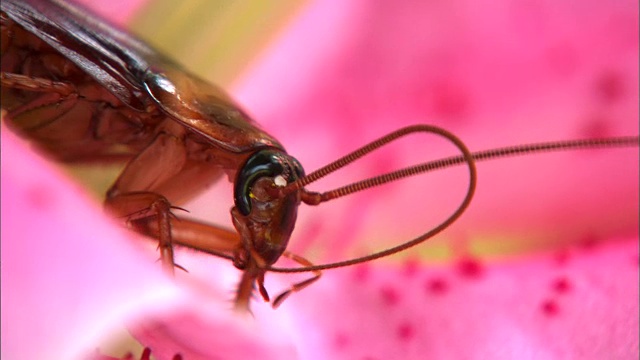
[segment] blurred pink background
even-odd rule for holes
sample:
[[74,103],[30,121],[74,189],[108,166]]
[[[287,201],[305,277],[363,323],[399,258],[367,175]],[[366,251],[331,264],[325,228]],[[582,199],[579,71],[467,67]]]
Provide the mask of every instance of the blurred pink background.
[[[376,356],[387,358],[604,358],[638,358],[638,149],[573,152],[479,163],[479,185],[473,205],[462,219],[441,235],[404,255],[404,261],[385,260],[346,270],[328,271],[319,283],[294,296],[277,311],[255,302],[255,326],[248,330],[238,321],[228,319],[220,289],[232,290],[237,275],[228,263],[178,250],[178,261],[191,272],[179,277],[180,291],[190,305],[137,324],[136,336],[160,358],[170,358],[178,349],[192,358],[219,356],[223,345],[216,347],[214,341],[238,344],[236,357],[255,355],[252,349],[274,358],[345,358]],[[458,134],[474,150],[529,142],[638,134],[638,3],[633,1],[599,2],[507,1],[387,2],[356,1],[345,3],[312,0],[230,88],[232,95],[310,171],[397,127],[418,123],[437,124]],[[43,339],[40,349],[28,347],[30,326],[59,336],[103,329],[105,318],[121,305],[142,317],[148,302],[127,303],[125,299],[173,289],[154,269],[154,254],[147,257],[116,241],[114,246],[124,259],[104,258],[91,244],[113,243],[112,235],[97,234],[79,254],[98,271],[102,282],[64,276],[83,271],[65,259],[85,238],[74,233],[96,229],[96,222],[86,220],[75,228],[51,219],[77,212],[99,214],[99,204],[89,210],[73,201],[62,201],[38,218],[20,192],[7,204],[7,179],[48,179],[51,175],[31,175],[31,171],[51,170],[35,161],[26,166],[6,161],[8,141],[3,130],[3,282],[3,298],[3,334],[7,334],[7,312],[26,330],[2,342],[37,355],[61,349],[92,348],[71,335],[52,344]],[[303,207],[290,249],[317,262],[340,260],[397,244],[417,235],[443,220],[462,198],[467,181],[464,167],[403,181],[314,208]],[[417,136],[310,187],[320,191],[411,164],[453,154],[455,149],[438,139]],[[229,225],[229,183],[200,197],[187,207],[196,215]],[[140,2],[86,2],[120,25],[145,9]],[[293,277],[269,275],[267,286],[274,293],[290,284]],[[90,317],[65,300],[76,292],[89,307]],[[10,210],[21,223],[27,218],[33,236],[15,230],[19,221],[6,221]],[[52,304],[61,304],[54,322],[33,314],[48,314]],[[15,269],[47,274],[32,281]],[[59,236],[53,259],[47,250],[54,233]],[[484,260],[513,253],[520,254],[505,261]],[[452,259],[466,260],[434,266],[432,260]],[[65,280],[66,293],[47,284]],[[138,276],[148,287],[145,291],[135,287]],[[106,320],[117,323],[126,310]],[[263,341],[274,333],[275,345]],[[60,179],[62,188],[75,186]]]

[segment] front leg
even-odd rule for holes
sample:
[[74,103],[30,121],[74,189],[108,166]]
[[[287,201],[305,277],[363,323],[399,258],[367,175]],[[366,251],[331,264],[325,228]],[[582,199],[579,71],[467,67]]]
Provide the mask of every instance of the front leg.
[[219,178],[222,173],[219,166],[215,164],[190,160],[180,129],[165,127],[172,131],[160,132],[152,142],[128,164],[117,180],[107,193],[105,207],[116,217],[126,219],[128,226],[138,233],[158,240],[163,266],[172,274],[175,268],[173,245],[175,244],[228,259],[233,259],[233,253],[242,247],[239,235],[231,230],[200,222],[186,219],[180,219],[171,212],[175,203],[179,204],[189,198],[194,193]]
[[[314,276],[300,282],[292,285],[289,289],[285,291],[276,297],[272,304],[272,308],[277,308],[288,296],[295,292],[298,292],[302,290],[318,280],[321,276],[321,271],[313,270]],[[282,255],[304,266],[313,266],[313,263],[306,259],[302,257],[292,253],[286,250]]]
[[168,200],[161,195],[150,192],[132,192],[110,197],[106,200],[105,205],[109,212],[119,217],[126,218],[128,222],[133,223],[137,220],[150,220],[154,222],[157,229],[156,236],[159,242],[158,247],[163,265],[167,272],[173,275],[175,266],[172,241],[171,212],[171,206]]
[[[171,243],[173,244],[233,261],[235,260],[235,255],[242,247],[242,243],[237,232],[224,227],[184,218],[180,218],[172,214],[169,218],[171,229]],[[160,238],[160,226],[158,221],[152,217],[143,217],[129,222],[133,230],[141,234],[154,239]]]
[[171,203],[162,193],[162,186],[182,171],[186,162],[186,151],[181,137],[162,132],[157,135],[151,144],[133,159],[129,163],[117,180],[107,193],[105,207],[117,217],[126,218],[128,222],[147,218],[151,218],[156,222],[158,229],[159,248],[163,265],[168,272],[173,274],[175,265],[172,245],[171,214]]

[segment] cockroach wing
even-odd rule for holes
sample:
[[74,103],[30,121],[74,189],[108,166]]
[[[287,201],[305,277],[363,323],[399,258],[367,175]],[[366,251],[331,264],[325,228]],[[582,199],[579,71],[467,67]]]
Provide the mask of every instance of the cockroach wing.
[[252,152],[265,146],[283,149],[282,145],[264,131],[260,130],[254,121],[245,113],[219,88],[181,70],[166,68],[161,71],[150,70],[145,77],[145,85],[148,92],[163,110],[192,130],[197,132],[219,147],[232,152]]
[[125,104],[143,112],[146,100],[139,80],[148,66],[148,59],[158,60],[152,50],[117,28],[105,24],[82,9],[60,1],[24,0],[10,0],[1,2],[1,9],[11,19],[35,36],[54,48],[87,73]]
[[1,9],[12,20],[65,56],[126,105],[138,111],[148,111],[150,106],[157,106],[191,130],[199,133],[226,151],[237,152],[248,152],[265,147],[283,148],[275,139],[266,133],[221,90],[194,75],[189,73],[165,56],[138,39],[92,15],[88,11],[77,6],[56,0],[5,0],[0,3]]

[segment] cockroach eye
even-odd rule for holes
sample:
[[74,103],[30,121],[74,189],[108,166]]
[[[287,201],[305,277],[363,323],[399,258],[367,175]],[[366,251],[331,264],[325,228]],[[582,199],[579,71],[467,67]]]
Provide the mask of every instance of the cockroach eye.
[[298,161],[280,150],[267,149],[256,152],[252,155],[241,168],[237,175],[234,191],[234,199],[236,207],[243,215],[247,216],[251,211],[251,200],[250,196],[252,188],[258,179],[265,177],[273,178],[274,184],[279,187],[285,186],[301,177],[304,173]]

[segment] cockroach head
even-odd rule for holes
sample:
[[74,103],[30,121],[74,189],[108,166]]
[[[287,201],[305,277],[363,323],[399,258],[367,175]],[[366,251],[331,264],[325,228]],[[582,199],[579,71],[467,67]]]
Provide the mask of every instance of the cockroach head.
[[267,182],[274,187],[284,187],[300,178],[304,177],[304,171],[300,163],[294,158],[280,150],[272,149],[265,149],[257,152],[250,156],[241,168],[236,177],[234,192],[234,200],[236,208],[240,211],[240,213],[246,216],[251,212],[251,197],[256,195],[254,192],[254,187],[258,182],[262,183]]

